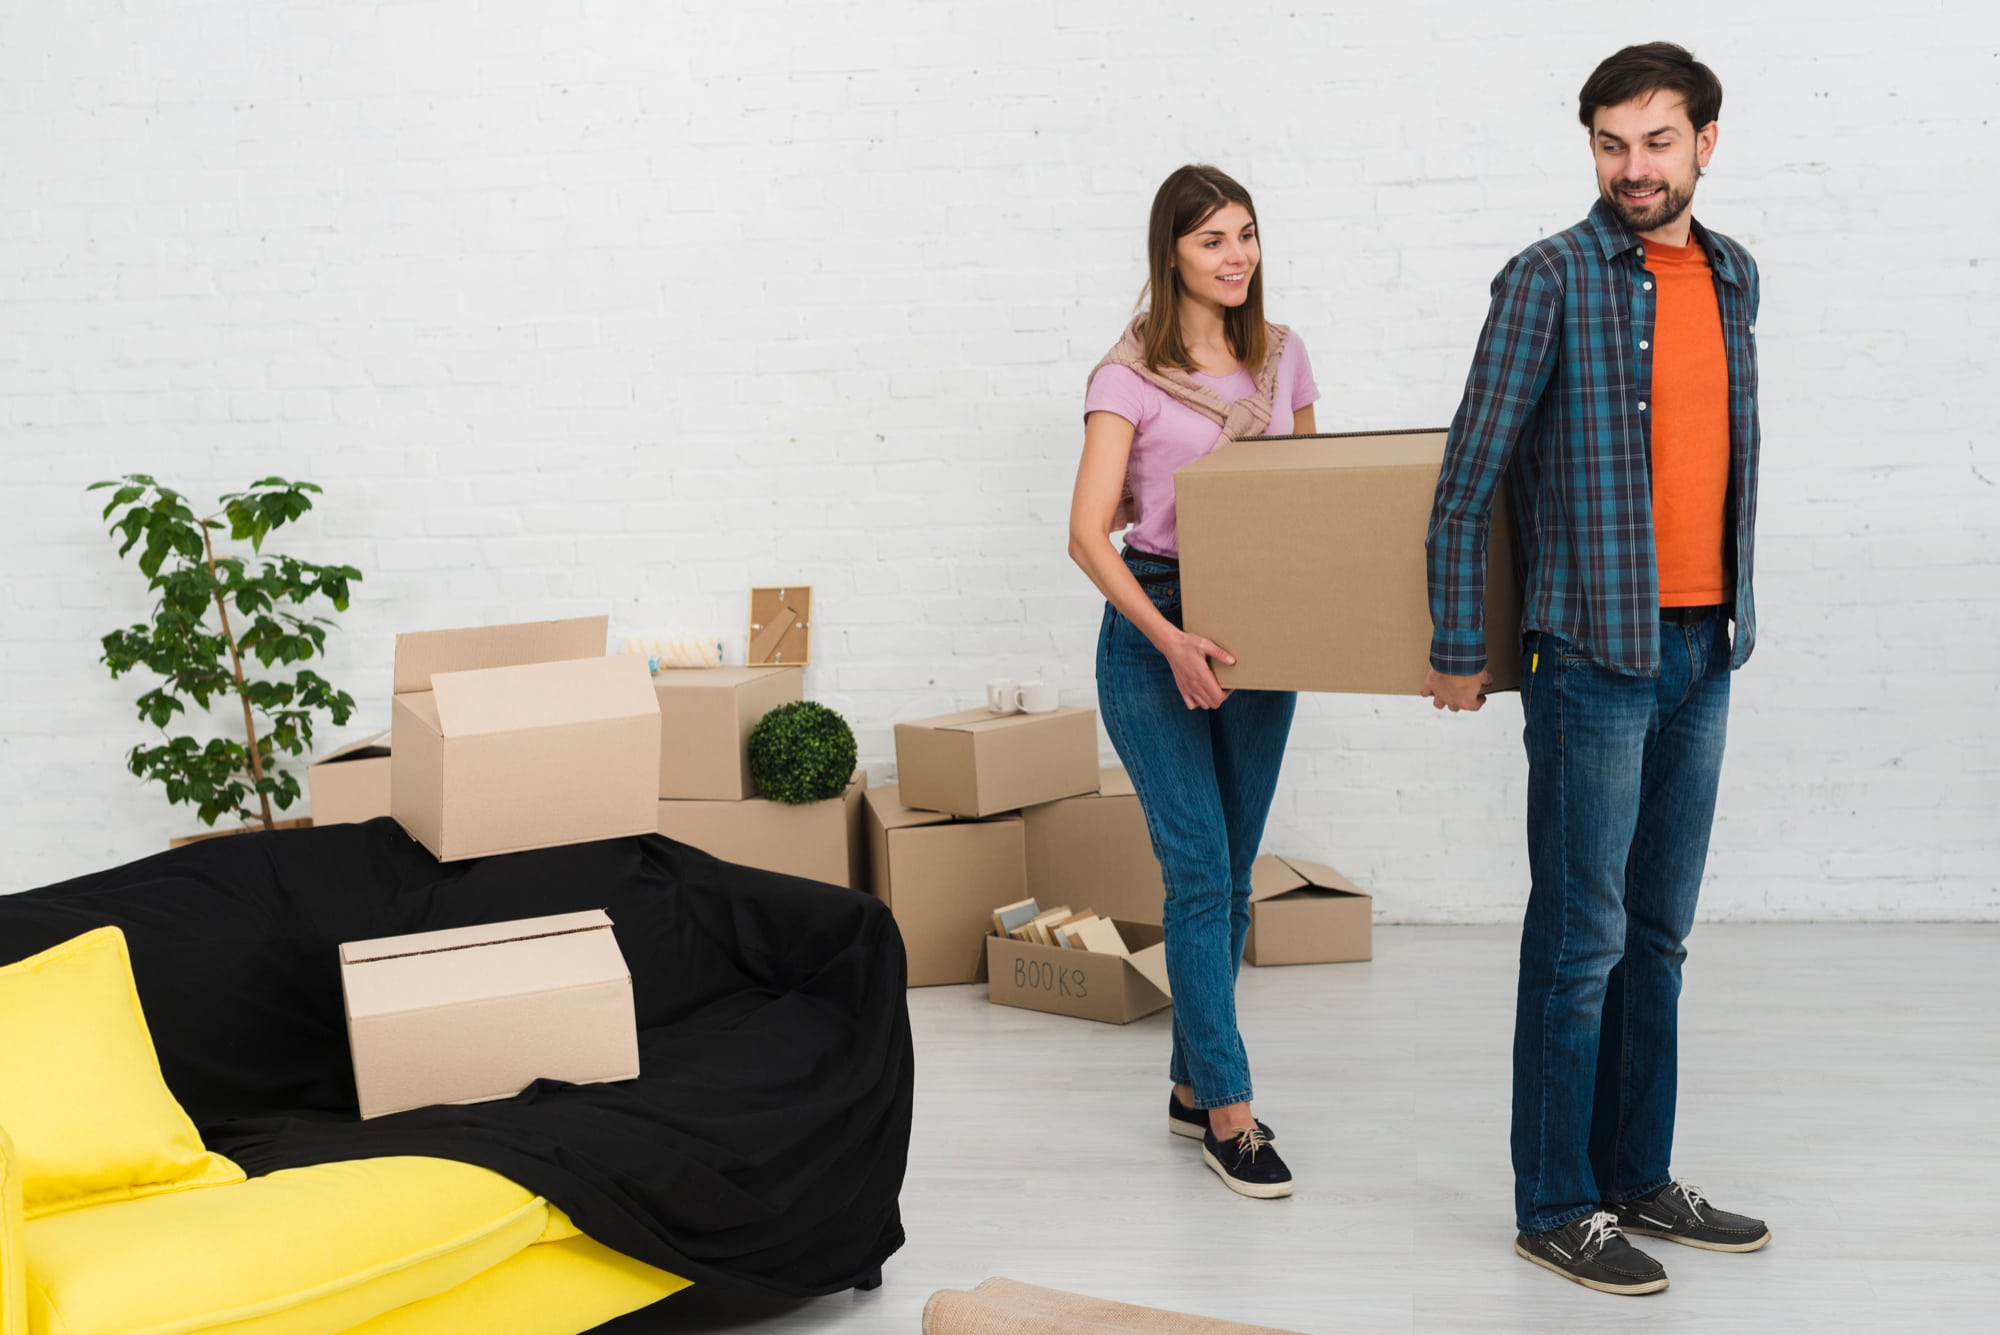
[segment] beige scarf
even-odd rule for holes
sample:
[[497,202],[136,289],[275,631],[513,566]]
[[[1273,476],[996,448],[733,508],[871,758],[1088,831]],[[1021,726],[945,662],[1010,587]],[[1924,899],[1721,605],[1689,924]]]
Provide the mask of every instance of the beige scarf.
[[[1273,416],[1279,361],[1290,334],[1287,327],[1270,323],[1265,359],[1254,375],[1255,391],[1230,405],[1187,371],[1175,368],[1151,369],[1146,363],[1144,341],[1140,331],[1145,314],[1135,317],[1118,342],[1091,371],[1091,379],[1107,365],[1124,365],[1164,392],[1214,421],[1221,431],[1213,449],[1242,438],[1262,434]],[[1113,531],[1133,523],[1136,517],[1129,483],[1123,491],[1111,525]]]

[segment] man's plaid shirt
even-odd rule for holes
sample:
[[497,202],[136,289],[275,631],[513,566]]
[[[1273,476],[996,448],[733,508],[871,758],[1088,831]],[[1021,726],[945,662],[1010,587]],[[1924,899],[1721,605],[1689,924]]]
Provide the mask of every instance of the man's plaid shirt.
[[[1649,406],[1656,293],[1643,261],[1643,243],[1601,199],[1583,222],[1525,249],[1493,281],[1491,306],[1449,436],[1426,543],[1433,636],[1430,665],[1442,674],[1471,675],[1485,667],[1484,594],[1489,518],[1501,477],[1508,477],[1525,580],[1522,627],[1555,633],[1600,664],[1627,675],[1659,675],[1659,593],[1651,510]],[[1718,297],[1730,384],[1730,478],[1733,542],[1723,554],[1734,592],[1734,668],[1749,658],[1755,637],[1752,565],[1759,439],[1755,329],[1760,291],[1755,263],[1739,243],[1694,223],[1693,234],[1709,258]]]

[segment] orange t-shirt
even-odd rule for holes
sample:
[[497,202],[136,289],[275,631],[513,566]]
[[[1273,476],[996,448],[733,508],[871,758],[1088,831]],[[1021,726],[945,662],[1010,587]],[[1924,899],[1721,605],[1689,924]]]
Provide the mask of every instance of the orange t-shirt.
[[1730,455],[1729,380],[1719,309],[1709,261],[1694,239],[1679,248],[1644,241],[1644,262],[1656,281],[1651,416],[1652,503],[1661,606],[1697,606],[1729,602],[1724,550]]

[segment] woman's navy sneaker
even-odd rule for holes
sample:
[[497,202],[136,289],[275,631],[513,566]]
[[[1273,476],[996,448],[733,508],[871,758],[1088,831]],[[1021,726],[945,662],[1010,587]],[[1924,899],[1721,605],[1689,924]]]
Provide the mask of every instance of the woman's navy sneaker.
[[[1168,1130],[1175,1135],[1195,1139],[1202,1139],[1211,1127],[1207,1111],[1182,1104],[1177,1096],[1170,1090]],[[1260,1119],[1257,1123],[1267,1142],[1275,1144],[1275,1135]]]
[[1514,1246],[1518,1255],[1587,1288],[1611,1294],[1634,1295],[1657,1292],[1669,1286],[1664,1267],[1625,1240],[1614,1214],[1602,1210],[1556,1229],[1534,1234],[1519,1233]]
[[1226,1138],[1217,1138],[1211,1129],[1203,1133],[1203,1156],[1205,1162],[1231,1190],[1248,1197],[1266,1199],[1289,1196],[1293,1190],[1292,1175],[1261,1129],[1249,1127]]

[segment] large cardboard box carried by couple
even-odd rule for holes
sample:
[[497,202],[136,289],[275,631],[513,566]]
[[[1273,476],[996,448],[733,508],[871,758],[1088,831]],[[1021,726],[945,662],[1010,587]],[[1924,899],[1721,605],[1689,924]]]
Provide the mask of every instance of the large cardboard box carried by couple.
[[[1424,543],[1447,432],[1431,430],[1253,438],[1234,442],[1175,472],[1184,626],[1226,648],[1236,662],[1216,667],[1217,680],[1226,688],[1416,695],[1425,679],[1431,636]],[[1519,635],[1522,593],[1505,484],[1497,494],[1489,540],[1485,621],[1492,692],[1520,686]]]

